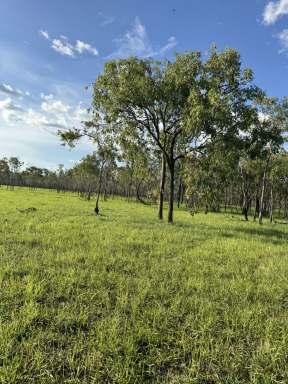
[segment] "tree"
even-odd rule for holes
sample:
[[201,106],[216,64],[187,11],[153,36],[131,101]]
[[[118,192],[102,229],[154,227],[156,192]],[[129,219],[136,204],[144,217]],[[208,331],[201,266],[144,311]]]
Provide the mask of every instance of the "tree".
[[92,168],[98,167],[99,171],[98,185],[98,189],[96,197],[96,203],[94,211],[97,216],[100,212],[99,205],[99,201],[103,183],[103,177],[110,167],[114,167],[117,156],[117,152],[114,141],[112,137],[108,135],[104,135],[104,132],[95,129],[94,121],[83,123],[83,129],[71,129],[64,131],[59,131],[58,133],[63,143],[63,145],[67,144],[71,147],[75,146],[77,141],[84,137],[86,137],[92,141],[97,147],[97,151],[95,151],[92,157],[88,159]]
[[10,157],[8,160],[9,167],[10,171],[11,179],[10,184],[13,188],[17,183],[18,174],[20,170],[24,163],[21,161],[16,157]]
[[99,172],[98,189],[96,199],[96,203],[94,211],[96,215],[98,215],[100,210],[99,209],[99,201],[102,188],[103,179],[104,173],[108,171],[109,167],[114,166],[115,166],[116,153],[112,145],[111,144],[103,143],[102,144],[98,143],[98,151],[96,152],[99,165]]
[[10,172],[8,160],[7,158],[2,158],[4,159],[0,159],[0,184],[3,184],[8,183]]
[[287,132],[288,126],[288,100],[284,99],[280,101],[274,98],[265,98],[260,105],[259,108],[261,116],[259,127],[260,133],[258,133],[258,148],[259,146],[258,153],[265,159],[265,163],[263,173],[259,212],[259,224],[262,224],[263,214],[263,206],[266,183],[271,160],[273,156],[278,153],[284,141],[284,132]]
[[162,152],[162,173],[160,190],[162,191],[165,178],[165,164],[167,164],[170,174],[169,197],[168,222],[173,222],[174,181],[175,177],[175,163],[192,151],[200,148],[204,148],[206,144],[225,136],[229,141],[235,133],[244,128],[248,120],[252,118],[254,109],[251,105],[251,99],[258,93],[258,89],[250,85],[252,78],[252,72],[247,70],[241,71],[240,55],[234,50],[226,50],[218,54],[215,48],[212,48],[209,59],[203,63],[199,52],[190,52],[176,56],[175,62],[166,61],[161,63],[150,60],[144,60],[133,57],[128,59],[107,62],[104,71],[96,80],[94,86],[93,106],[94,126],[101,130],[109,130],[115,134],[131,134],[140,138],[144,142],[147,148],[156,148]]
[[236,152],[231,149],[228,152],[222,142],[212,146],[208,146],[199,154],[192,154],[185,159],[183,163],[183,169],[184,179],[186,186],[186,193],[188,200],[194,207],[195,210],[197,205],[205,206],[205,214],[210,210],[215,212],[220,211],[220,207],[224,197],[224,204],[226,210],[227,200],[226,191],[233,183],[237,177],[238,158]]
[[128,186],[127,191],[127,198],[130,199],[132,193],[132,189],[134,188],[137,200],[145,204],[145,202],[140,195],[141,188],[144,183],[149,183],[151,180],[151,176],[156,172],[155,165],[158,161],[158,160],[151,152],[147,151],[145,147],[138,142],[137,137],[133,137],[130,135],[126,136],[121,136],[119,143],[120,143],[121,159],[124,163],[125,167],[129,174]]
[[[119,136],[126,134],[136,136],[145,143],[146,148],[158,148],[162,154],[162,170],[160,190],[160,204],[159,217],[162,218],[163,195],[166,173],[166,163],[170,172],[170,187],[168,221],[173,222],[174,178],[174,170],[178,155],[175,151],[178,137],[182,131],[181,117],[185,108],[189,94],[189,87],[193,86],[188,82],[196,83],[200,67],[199,53],[191,53],[177,57],[179,71],[184,73],[175,74],[174,64],[166,62],[162,63],[134,58],[130,58],[125,60],[113,61],[106,63],[104,71],[96,80],[94,87],[93,109],[96,126],[99,121],[99,117],[104,115],[104,124],[98,124],[98,129],[105,128]],[[187,80],[183,80],[187,74]]]

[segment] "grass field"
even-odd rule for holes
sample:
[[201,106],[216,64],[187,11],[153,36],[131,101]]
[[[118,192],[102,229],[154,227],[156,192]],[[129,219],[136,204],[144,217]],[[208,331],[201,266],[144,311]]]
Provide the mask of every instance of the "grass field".
[[[246,383],[288,383],[288,225],[266,223],[262,226],[252,222],[245,223],[240,216],[217,214],[198,214],[194,217],[183,211],[175,211],[176,225],[157,222],[156,208],[118,199],[101,202],[102,216],[96,217],[92,214],[94,202],[86,202],[73,195],[40,190],[36,191],[23,190],[8,191],[2,187],[0,191],[0,282],[0,384],[53,383],[189,383],[201,384]],[[34,207],[38,210],[19,211],[30,207]]]

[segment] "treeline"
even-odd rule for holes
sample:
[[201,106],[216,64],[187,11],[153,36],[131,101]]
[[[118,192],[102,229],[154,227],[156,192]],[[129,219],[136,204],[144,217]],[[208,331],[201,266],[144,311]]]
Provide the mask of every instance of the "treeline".
[[269,215],[272,222],[274,211],[287,218],[287,152],[284,148],[288,129],[288,98],[279,99],[267,96],[253,81],[253,72],[249,69],[242,68],[240,54],[235,50],[229,49],[219,52],[213,45],[207,58],[203,59],[200,52],[189,52],[177,55],[174,61],[156,61],[134,57],[106,62],[102,73],[97,77],[93,86],[93,97],[90,110],[90,121],[83,122],[82,127],[58,132],[63,145],[75,146],[82,137],[87,138],[95,144],[95,151],[70,170],[60,169],[56,172],[40,171],[31,168],[20,173],[15,165],[8,161],[9,176],[2,176],[11,184],[19,180],[26,185],[42,185],[60,190],[76,191],[89,199],[92,194],[96,194],[95,214],[99,213],[99,196],[117,195],[136,198],[144,203],[158,201],[158,217],[163,220],[164,201],[168,202],[168,222],[172,224],[174,204],[186,204],[192,213],[200,209],[219,211],[221,207],[241,210],[246,220],[252,214],[262,223],[263,216]]
[[[192,214],[202,211],[209,212],[224,212],[242,213],[246,219],[251,215],[255,219],[259,220],[260,211],[273,222],[274,217],[288,219],[288,152],[284,150],[265,159],[255,159],[251,160],[239,157],[236,152],[227,154],[218,149],[214,148],[210,152],[180,160],[176,168],[174,200],[179,207],[184,207]],[[69,191],[77,193],[81,198],[88,200],[96,199],[95,209],[99,211],[99,200],[100,194],[105,199],[121,196],[128,200],[135,200],[144,204],[159,203],[159,186],[162,181],[161,176],[161,158],[152,156],[149,152],[126,152],[126,159],[121,159],[116,153],[108,159],[100,156],[98,152],[88,155],[72,168],[65,170],[62,164],[54,171],[33,166],[27,167],[16,157],[8,159],[4,158],[0,160],[0,183],[11,189],[17,186],[52,189],[61,192]],[[167,186],[170,182],[168,174],[163,189],[163,200],[168,200]]]

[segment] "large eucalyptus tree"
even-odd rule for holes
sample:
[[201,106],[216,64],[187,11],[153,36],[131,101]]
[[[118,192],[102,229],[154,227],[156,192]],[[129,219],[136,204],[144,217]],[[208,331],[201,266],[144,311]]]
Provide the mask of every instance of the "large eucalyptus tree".
[[147,151],[159,151],[162,155],[162,167],[160,193],[160,206],[159,217],[162,218],[162,212],[166,171],[166,164],[170,172],[169,195],[168,222],[173,223],[175,163],[193,151],[200,151],[207,145],[222,141],[228,146],[238,140],[240,131],[245,131],[257,117],[256,109],[252,104],[252,100],[260,94],[259,89],[252,85],[253,76],[251,70],[242,70],[240,56],[236,50],[228,49],[218,53],[215,47],[212,47],[208,59],[204,61],[199,52],[189,52],[177,55],[174,61],[165,61],[161,62],[133,57],[121,60],[113,60],[106,63],[102,74],[98,76],[94,84],[91,120],[81,129],[68,131],[61,137],[66,141],[71,142],[85,135],[92,139],[96,136],[104,137],[114,135],[115,140],[130,135],[137,138]]
[[244,130],[257,116],[255,109],[250,101],[259,94],[259,90],[251,84],[253,76],[251,70],[242,70],[240,57],[237,51],[229,49],[219,53],[213,47],[207,60],[203,61],[199,52],[190,52],[177,55],[174,61],[159,62],[132,57],[127,59],[106,62],[103,73],[99,75],[94,84],[93,109],[95,125],[100,129],[107,128],[117,135],[137,134],[145,145],[148,150],[160,150],[163,158],[162,162],[161,193],[163,201],[163,180],[165,176],[165,163],[170,173],[168,222],[173,222],[174,181],[175,177],[175,163],[192,151],[201,150],[206,145],[218,140],[232,142],[239,132]]

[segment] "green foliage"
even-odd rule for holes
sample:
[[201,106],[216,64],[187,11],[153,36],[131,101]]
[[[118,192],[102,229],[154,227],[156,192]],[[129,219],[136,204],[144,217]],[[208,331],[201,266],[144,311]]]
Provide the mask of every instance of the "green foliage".
[[16,173],[20,170],[23,165],[23,161],[22,163],[17,157],[10,157],[8,160],[9,168],[11,172]]
[[0,159],[0,175],[3,176],[8,175],[10,171],[9,166],[8,159],[6,158],[2,158],[4,159]]
[[234,183],[239,181],[239,176],[237,171],[239,159],[235,151],[225,151],[223,143],[206,149],[200,156],[192,155],[186,158],[183,163],[184,167],[184,180],[187,187],[186,190],[186,194],[187,198],[195,202],[195,206],[206,206],[212,208],[212,210],[219,210],[222,199],[226,189]]
[[288,327],[287,316],[287,282],[288,266],[287,243],[288,226],[267,224],[263,227],[242,221],[240,216],[217,214],[198,214],[193,217],[181,210],[176,211],[177,224],[172,227],[154,220],[156,208],[117,199],[102,202],[103,214],[97,217],[91,214],[93,204],[79,199],[74,194],[18,189],[9,192],[1,188],[0,224],[0,282],[0,382],[4,384],[114,383],[121,384],[143,383],[284,384],[288,381],[287,358]]
[[253,79],[252,72],[241,68],[240,54],[235,50],[228,49],[218,53],[216,49],[212,48],[207,62],[202,60],[200,52],[188,52],[177,55],[173,62],[159,62],[132,57],[124,60],[111,61],[105,64],[103,73],[98,76],[94,86],[93,109],[95,116],[95,126],[105,122],[102,126],[105,130],[110,129],[117,135],[129,133],[151,144],[151,142],[165,154],[168,163],[184,156],[199,139],[201,146],[218,138],[231,142],[238,135],[240,130],[244,131],[248,129],[251,124],[257,122],[257,111],[250,102],[263,97],[262,92],[251,83]]

